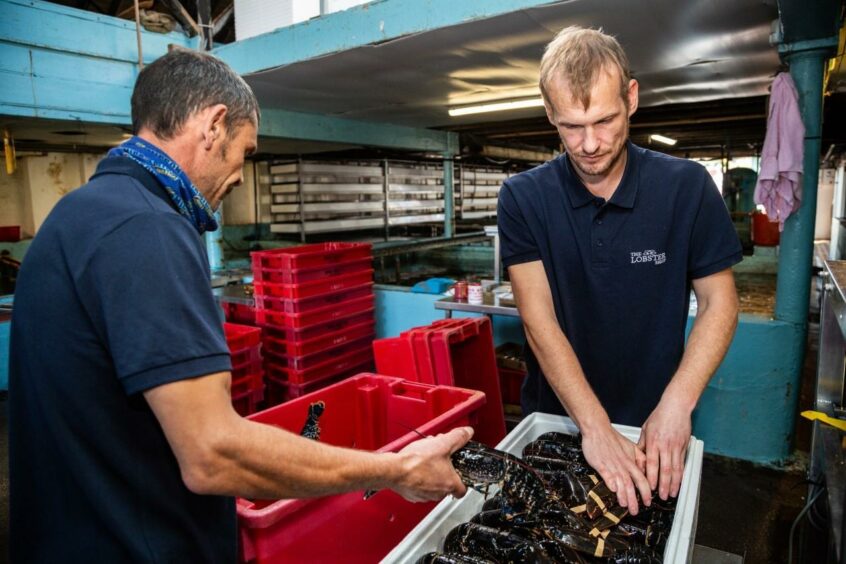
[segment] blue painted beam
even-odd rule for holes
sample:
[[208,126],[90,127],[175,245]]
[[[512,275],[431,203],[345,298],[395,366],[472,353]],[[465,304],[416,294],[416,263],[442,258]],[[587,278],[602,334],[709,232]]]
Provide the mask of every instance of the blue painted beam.
[[259,134],[262,136],[374,146],[407,150],[456,153],[458,149],[458,134],[444,131],[359,121],[320,115],[273,109],[263,109]]
[[249,74],[345,50],[395,39],[407,35],[492,17],[540,5],[555,3],[548,0],[487,0],[480,2],[445,0],[377,0],[364,5],[327,15],[213,49],[214,53],[243,75]]
[[[37,0],[0,0],[0,104],[0,115],[7,115],[130,125],[130,97],[137,74],[137,53],[134,23],[112,17],[102,16]],[[454,154],[458,151],[458,134],[440,131],[351,120],[319,115],[271,109],[264,110],[260,134],[264,136]],[[178,34],[157,34],[144,31],[142,35],[142,49],[145,62],[151,62],[165,53],[171,42],[188,48],[198,42]]]
[[[130,120],[130,96],[137,73],[137,46],[135,24],[118,18],[103,16],[38,0],[0,0],[0,114],[105,123],[129,124]],[[167,52],[169,43],[192,48],[197,42],[177,33],[161,34],[142,30],[142,50],[145,62],[151,62]]]
[[[39,0],[0,0],[0,43],[9,43],[100,58],[134,63],[138,61],[135,22],[62,6]],[[145,62],[151,62],[166,52],[170,43],[186,47],[197,47],[198,39],[190,39],[180,33],[161,34],[147,31],[142,28],[142,50]]]

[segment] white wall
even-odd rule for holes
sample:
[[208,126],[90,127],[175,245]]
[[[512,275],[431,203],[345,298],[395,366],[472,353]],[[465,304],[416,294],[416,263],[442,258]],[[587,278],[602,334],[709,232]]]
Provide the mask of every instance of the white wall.
[[[47,153],[43,155],[25,156],[17,158],[17,171],[11,176],[0,170],[0,226],[21,225],[24,238],[32,237],[61,197],[87,182],[94,173],[104,154]],[[256,223],[256,205],[255,176],[252,162],[247,161],[244,168],[244,183],[232,191],[223,203],[223,222],[231,225]],[[269,223],[269,190],[266,163],[259,163],[259,175],[264,183],[261,188],[260,219]]]
[[248,160],[243,167],[243,184],[232,190],[224,200],[222,205],[223,225],[238,225],[251,224],[255,223],[256,211],[255,177],[253,163]]
[[0,174],[0,226],[5,226],[22,225],[23,211],[23,199],[26,183],[23,171],[19,166],[14,174],[10,175],[6,174],[4,166]]
[[26,156],[18,159],[18,166],[25,180],[23,195],[21,223],[24,233],[28,236],[34,235],[52,209],[62,196],[84,184],[94,172],[103,155],[59,153],[49,153],[42,156]]
[[815,226],[814,239],[830,239],[832,227],[832,213],[834,194],[834,186],[836,170],[833,168],[820,168],[819,173],[817,204]]
[[[271,199],[270,188],[270,179],[267,161],[262,161],[254,164],[248,160],[244,165],[242,185],[237,187],[227,196],[222,205],[223,225],[251,225],[257,222],[257,196],[258,198],[258,223],[270,223],[271,219],[270,212]],[[259,186],[256,191],[256,182]]]

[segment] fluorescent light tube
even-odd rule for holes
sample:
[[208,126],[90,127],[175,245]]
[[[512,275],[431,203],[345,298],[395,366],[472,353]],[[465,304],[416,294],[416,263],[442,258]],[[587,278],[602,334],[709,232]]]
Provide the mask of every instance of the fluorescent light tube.
[[451,108],[447,111],[451,117],[473,114],[492,112],[543,106],[543,98],[534,98],[532,99],[527,99],[470,106]]
[[655,141],[671,146],[675,145],[678,140],[671,138],[658,134],[652,134],[648,137],[651,141]]

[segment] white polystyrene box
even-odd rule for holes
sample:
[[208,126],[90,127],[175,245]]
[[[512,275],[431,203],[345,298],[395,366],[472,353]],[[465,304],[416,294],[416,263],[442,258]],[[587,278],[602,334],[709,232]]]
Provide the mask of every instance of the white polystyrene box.
[[[485,498],[482,494],[470,489],[462,499],[446,498],[440,503],[383,559],[383,563],[414,564],[418,558],[427,553],[441,550],[443,540],[451,529],[459,524],[467,521],[480,510]],[[692,436],[686,458],[684,473],[673,523],[664,554],[664,562],[668,564],[678,564],[690,562],[692,558],[698,510],[701,471],[703,458],[703,442]],[[573,434],[577,432],[577,428],[570,418],[539,413],[534,413],[527,417],[497,445],[498,449],[520,456],[524,446],[545,432],[556,431]],[[614,425],[617,431],[636,443],[640,435],[640,428],[627,426]]]

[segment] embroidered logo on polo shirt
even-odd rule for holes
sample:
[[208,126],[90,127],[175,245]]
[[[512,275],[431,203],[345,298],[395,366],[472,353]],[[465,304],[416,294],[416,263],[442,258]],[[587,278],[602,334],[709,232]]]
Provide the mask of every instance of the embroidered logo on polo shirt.
[[666,252],[659,253],[654,250],[651,249],[643,251],[636,251],[630,253],[632,264],[639,263],[646,263],[653,262],[656,266],[666,262]]

